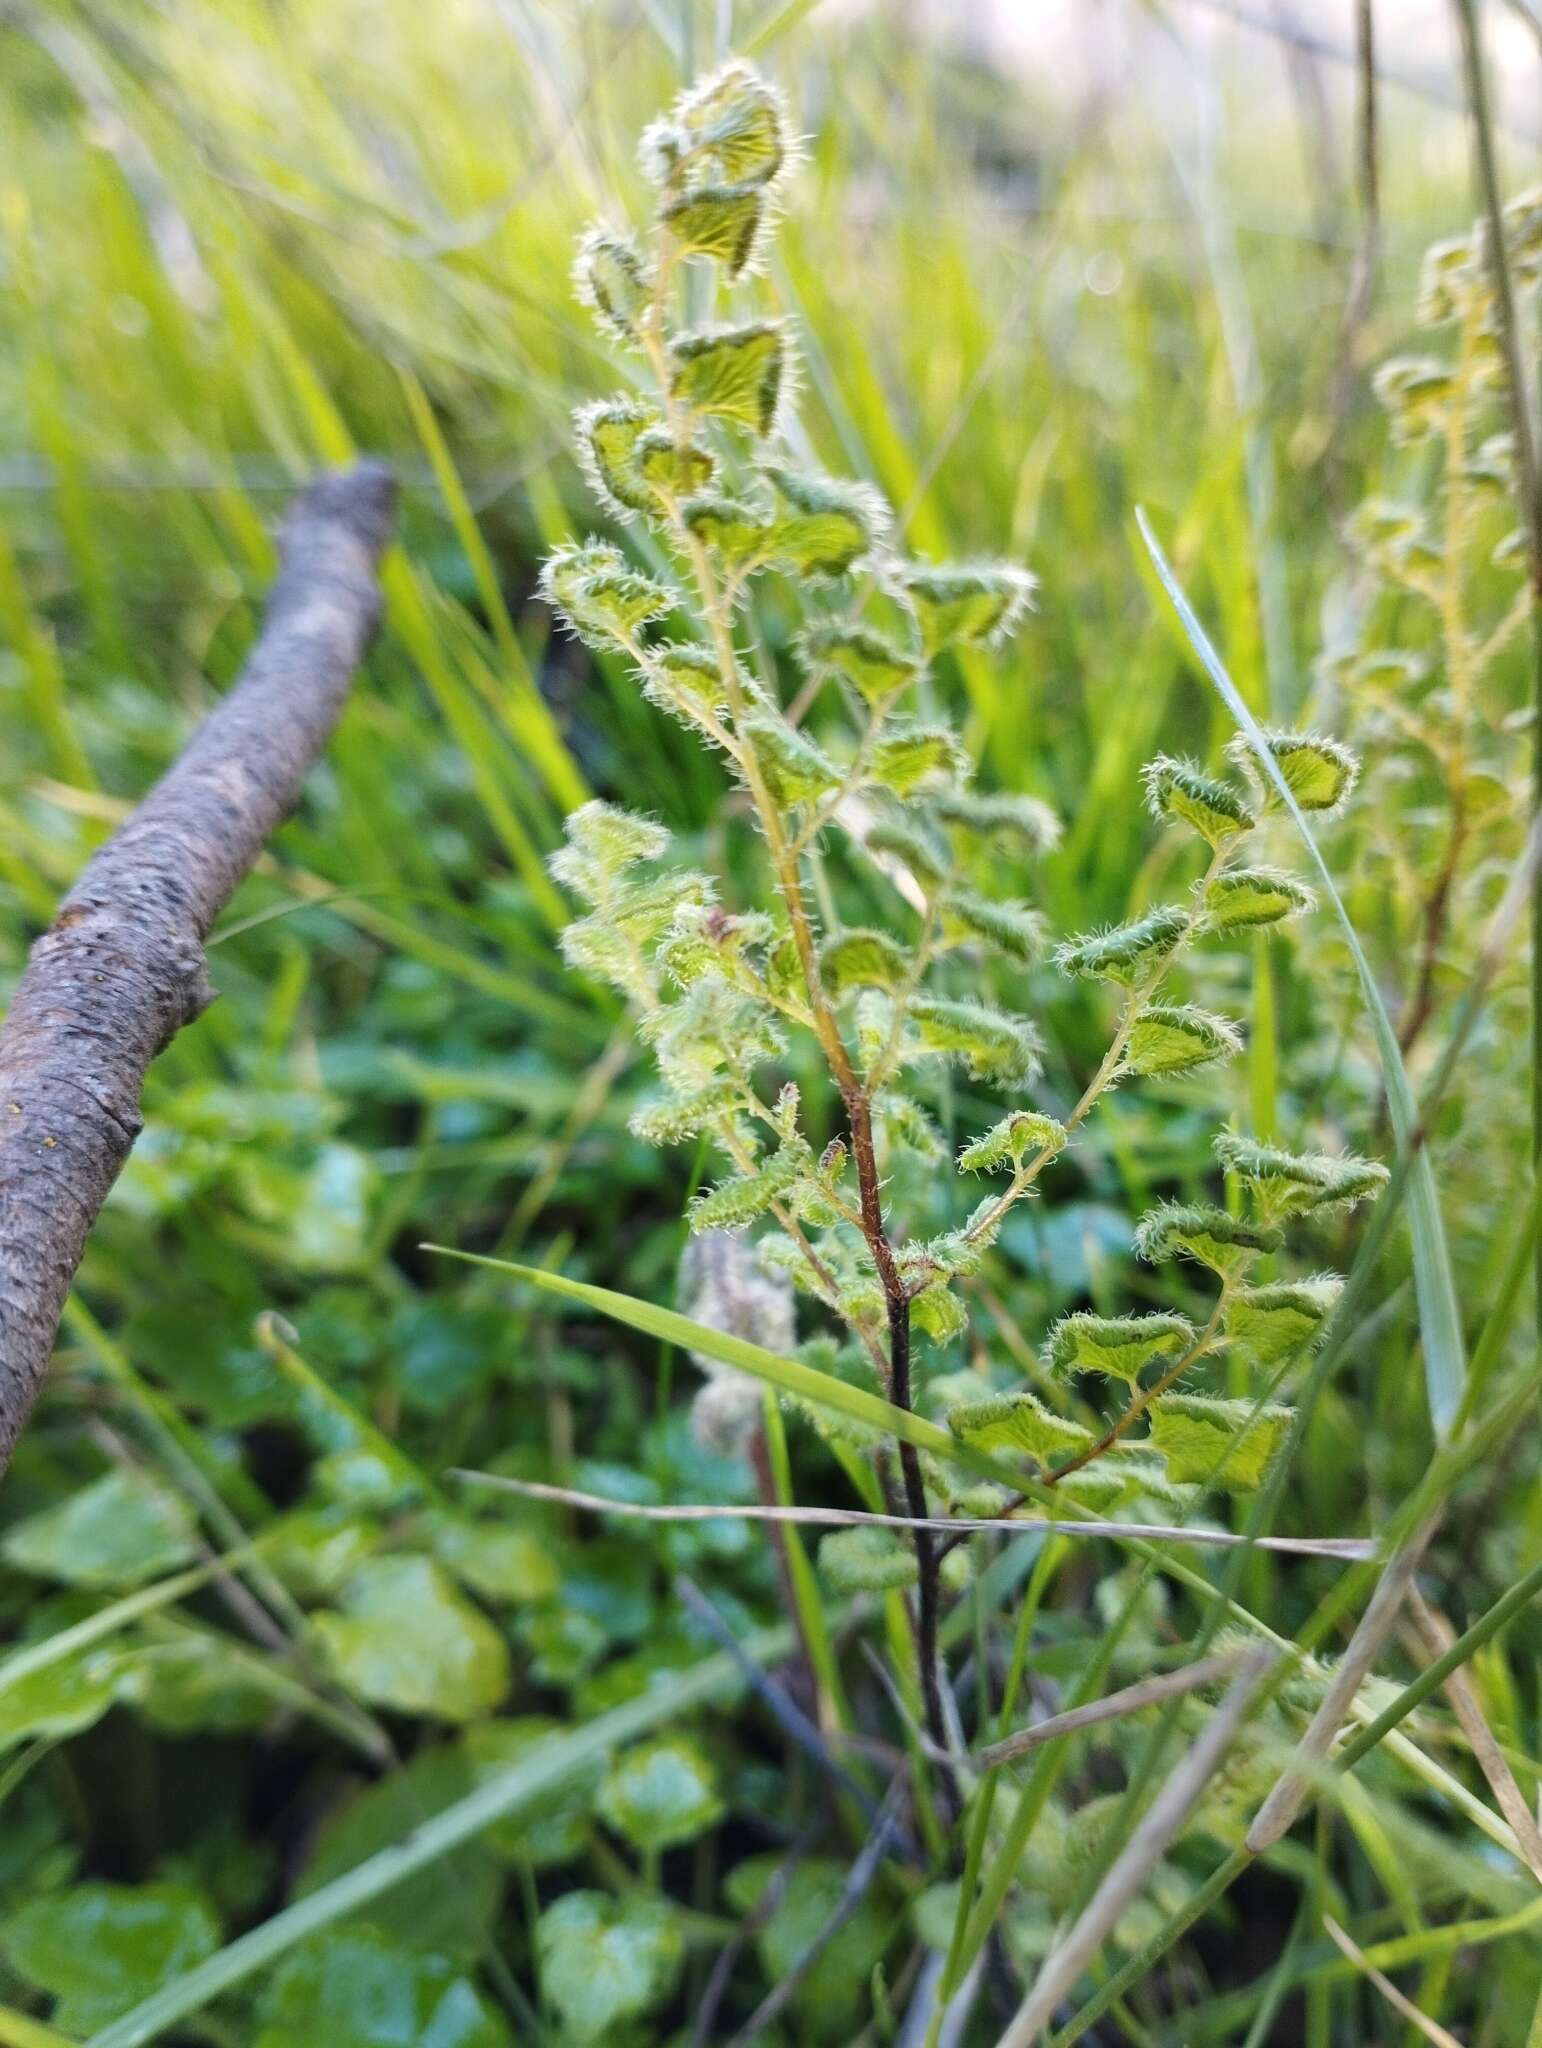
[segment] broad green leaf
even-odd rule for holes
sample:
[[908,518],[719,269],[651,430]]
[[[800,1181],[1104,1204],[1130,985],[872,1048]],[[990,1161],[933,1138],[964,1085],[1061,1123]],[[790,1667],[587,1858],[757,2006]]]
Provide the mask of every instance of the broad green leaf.
[[623,2023],[655,2009],[672,1993],[684,1959],[684,1944],[675,1909],[664,1900],[635,1895],[625,1901],[597,1891],[573,1891],[543,1911],[535,1935],[543,1990],[561,2017],[563,2041],[579,2048],[603,2042]]
[[302,1601],[321,1601],[335,1594],[352,1573],[380,1544],[379,1522],[346,1506],[298,1509],[270,1524],[265,1551],[272,1568]]
[[786,344],[783,328],[776,322],[763,322],[678,335],[671,341],[671,396],[694,413],[728,421],[763,438],[774,425],[783,382]]
[[35,1670],[0,1691],[0,1753],[26,1740],[61,1741],[94,1725],[114,1705],[125,1660],[118,1651],[90,1648]]
[[[319,1892],[466,1797],[477,1781],[467,1750],[459,1741],[426,1746],[377,1782],[362,1786],[327,1814],[312,1844],[295,1894],[302,1899]],[[479,1953],[496,1917],[503,1885],[502,1871],[489,1841],[473,1841],[376,1899],[358,1916],[400,1949],[428,1951],[469,1961]]]
[[562,1575],[551,1541],[516,1525],[449,1514],[435,1517],[428,1532],[436,1557],[478,1594],[492,1603],[524,1603],[546,1599],[557,1592]]
[[1109,1319],[1084,1311],[1061,1318],[1050,1331],[1045,1356],[1051,1372],[1061,1377],[1080,1372],[1095,1372],[1136,1384],[1144,1367],[1155,1359],[1169,1364],[1194,1343],[1194,1326],[1181,1315],[1159,1312]]
[[136,1886],[92,1882],[32,1900],[0,1925],[0,1952],[20,1978],[57,1999],[52,2020],[67,2033],[88,2034],[110,2022],[211,1954],[219,1940],[219,1926],[201,1895],[184,1885],[163,1882]]
[[[583,1774],[610,1751],[707,1702],[729,1695],[742,1683],[739,1662],[726,1654],[710,1657],[653,1690],[534,1748],[512,1765],[353,1870],[257,1926],[102,2031],[91,2048],[140,2048],[292,1950],[299,1942],[367,1906],[416,1873],[434,1869],[451,1852]],[[761,1665],[787,1656],[793,1642],[790,1626],[783,1625],[745,1637],[739,1652]],[[926,1425],[945,1446],[946,1433]],[[717,1333],[702,1331],[710,1343]]]
[[[603,1759],[595,1759],[544,1794],[533,1796],[513,1819],[496,1823],[488,1829],[487,1843],[496,1854],[514,1861],[525,1859],[537,1870],[577,1860],[586,1849],[594,1800],[605,1774]],[[567,1724],[551,1716],[531,1715],[481,1722],[468,1729],[460,1741],[476,1786],[503,1777],[532,1754],[564,1735]]]
[[216,1632],[199,1628],[163,1638],[152,1636],[150,1643],[124,1662],[118,1693],[152,1728],[176,1736],[252,1733],[273,1717],[277,1699],[261,1662]]
[[879,1527],[859,1526],[826,1534],[819,1546],[819,1570],[832,1589],[839,1595],[880,1592],[914,1586],[919,1571],[914,1549],[899,1532]]
[[1169,1477],[1176,1483],[1210,1484],[1230,1490],[1249,1490],[1258,1487],[1287,1433],[1293,1412],[1288,1408],[1242,1400],[1223,1400],[1202,1396],[1171,1393],[1162,1396],[1149,1411],[1151,1440],[1166,1462]]
[[[849,1867],[839,1859],[814,1857],[797,1862],[774,1909],[755,1934],[756,1952],[770,1984],[782,1982],[815,1947],[820,1951],[799,1984],[795,2002],[798,2018],[797,2041],[853,2040],[859,2013],[865,2009],[869,1983],[894,1931],[894,1912],[874,1886],[831,1936],[831,1924],[842,1904]],[[725,1889],[732,1908],[753,1925],[767,1886],[776,1878],[782,1858],[775,1853],[754,1857],[731,1871]]]
[[[1305,816],[1305,811],[1272,745],[1237,690],[1176,579],[1141,510],[1136,520],[1159,576],[1197,656],[1246,739],[1260,774],[1268,778],[1297,825],[1351,952],[1375,1034],[1390,1115],[1400,1147],[1409,1148],[1420,1125],[1418,1109],[1379,986]],[[1460,1409],[1466,1377],[1465,1349],[1450,1260],[1428,1147],[1418,1145],[1409,1167],[1409,1199],[1415,1283],[1423,1345],[1427,1398],[1435,1434],[1444,1439]]]
[[1129,988],[1143,982],[1166,961],[1187,936],[1191,925],[1188,914],[1176,906],[1162,906],[1123,926],[1074,938],[1062,944],[1055,953],[1056,964],[1069,976],[1104,979]]
[[1181,1074],[1233,1056],[1242,1050],[1241,1032],[1229,1020],[1191,1005],[1148,1004],[1140,1013],[1129,1034],[1121,1066],[1125,1072],[1149,1077]]
[[194,1555],[195,1520],[186,1502],[138,1470],[123,1469],[108,1474],[51,1507],[13,1524],[0,1541],[0,1553],[11,1566],[38,1575],[90,1588],[131,1588],[186,1562]]
[[1047,1468],[1061,1457],[1075,1454],[1093,1442],[1091,1430],[1048,1409],[1027,1389],[953,1406],[946,1417],[949,1428],[957,1438],[986,1450],[1025,1453]]
[[599,1791],[596,1802],[599,1815],[635,1849],[648,1854],[692,1839],[716,1824],[724,1812],[711,1763],[697,1743],[686,1735],[655,1738],[619,1755]]
[[361,1927],[331,1932],[300,1946],[285,1959],[261,1998],[256,2048],[399,2048],[513,2048],[506,2025],[485,2002],[469,1977],[444,1957],[408,1953],[379,1933]]
[[1313,892],[1289,873],[1270,866],[1227,870],[1213,878],[1206,889],[1204,899],[1206,927],[1215,932],[1267,926],[1310,912],[1317,902]]
[[406,1713],[454,1721],[472,1720],[496,1707],[507,1691],[511,1672],[506,1642],[484,1615],[457,1591],[440,1566],[424,1556],[400,1555],[366,1561],[344,1588],[340,1611],[323,1611],[313,1618],[314,1637],[345,1685],[360,1698]]

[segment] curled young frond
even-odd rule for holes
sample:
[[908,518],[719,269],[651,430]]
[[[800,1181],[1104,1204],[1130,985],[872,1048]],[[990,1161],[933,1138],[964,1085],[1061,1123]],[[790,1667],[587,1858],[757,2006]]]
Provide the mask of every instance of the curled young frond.
[[566,844],[551,855],[547,866],[555,879],[596,906],[610,898],[619,879],[634,865],[658,859],[668,847],[670,835],[661,823],[595,798],[570,814],[565,822]]
[[1037,1112],[1017,1110],[960,1150],[957,1160],[959,1170],[965,1172],[1018,1169],[1029,1156],[1042,1152],[1054,1157],[1068,1142],[1067,1130],[1058,1120]]
[[540,593],[573,635],[600,648],[620,649],[646,625],[676,609],[680,601],[678,592],[655,578],[634,569],[615,545],[597,539],[561,546],[545,559],[540,576]]
[[617,341],[636,342],[638,324],[652,296],[654,281],[651,266],[630,234],[617,232],[601,222],[588,228],[578,246],[573,268],[574,289],[581,302],[589,309],[601,331]]

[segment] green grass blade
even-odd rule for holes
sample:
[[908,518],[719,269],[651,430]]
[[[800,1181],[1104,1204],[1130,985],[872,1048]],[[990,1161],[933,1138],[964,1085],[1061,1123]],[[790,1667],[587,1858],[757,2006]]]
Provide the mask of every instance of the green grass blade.
[[[740,1681],[737,1663],[722,1653],[567,1734],[540,1745],[514,1765],[412,1830],[409,1834],[236,1939],[92,2037],[87,2048],[141,2048],[279,1958],[304,1939],[363,1907],[411,1876],[434,1865],[479,1834],[611,1750],[712,1701]],[[762,1665],[788,1653],[793,1631],[784,1625],[749,1636],[741,1647]]]
[[[1375,978],[1316,839],[1271,755],[1261,731],[1189,603],[1141,508],[1136,509],[1137,525],[1160,580],[1202,666],[1257,755],[1261,773],[1270,778],[1296,824],[1350,949],[1373,1027],[1389,1109],[1400,1146],[1408,1146],[1419,1124],[1411,1085]],[[1424,1352],[1427,1397],[1433,1428],[1444,1441],[1462,1404],[1466,1373],[1463,1339],[1450,1260],[1431,1163],[1422,1146],[1412,1159],[1408,1197],[1416,1294]]]

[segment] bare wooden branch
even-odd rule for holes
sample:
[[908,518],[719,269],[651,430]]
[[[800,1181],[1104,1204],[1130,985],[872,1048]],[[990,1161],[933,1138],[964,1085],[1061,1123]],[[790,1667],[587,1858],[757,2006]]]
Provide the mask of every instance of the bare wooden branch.
[[351,677],[375,630],[380,607],[377,567],[394,518],[395,485],[385,466],[369,463],[318,480],[296,501],[282,535],[280,575],[270,596],[260,637],[237,684],[201,726],[178,761],[112,839],[96,853],[32,953],[0,1032],[0,1472],[8,1462],[44,1376],[65,1299],[91,1229],[142,1125],[139,1096],[151,1060],[213,1000],[202,946],[210,928],[275,826],[288,814],[338,718]]

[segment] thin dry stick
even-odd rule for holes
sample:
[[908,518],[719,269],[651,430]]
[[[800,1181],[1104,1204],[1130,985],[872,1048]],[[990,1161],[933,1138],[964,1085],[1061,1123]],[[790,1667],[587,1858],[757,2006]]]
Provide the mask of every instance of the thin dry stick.
[[[1542,1832],[1489,1726],[1469,1675],[1459,1666],[1448,1674],[1443,1686],[1458,1721],[1533,1874],[1542,1882]],[[1445,1655],[1456,1638],[1447,1619],[1430,1608],[1415,1584],[1408,1589],[1407,1608],[1416,1631],[1431,1659]]]
[[998,1742],[974,1752],[971,1761],[982,1770],[992,1769],[1018,1758],[1056,1738],[1133,1713],[1232,1676],[1237,1671],[1243,1652],[1227,1652],[1140,1682],[1012,1733]]
[[1269,1652],[1257,1649],[1247,1657],[1233,1684],[1196,1742],[1165,1783],[1070,1931],[1046,1959],[1023,2004],[998,2043],[998,2048],[1032,2048],[1139,1892],[1200,1796],[1211,1782],[1247,1712],[1254,1693],[1273,1659]]
[[1385,1639],[1391,1631],[1438,1518],[1428,1519],[1388,1562],[1322,1702],[1302,1738],[1293,1759],[1263,1803],[1245,1837],[1246,1850],[1255,1855],[1274,1845],[1289,1830],[1309,1793],[1315,1766],[1327,1756]]
[[340,712],[350,679],[377,626],[380,604],[376,567],[393,523],[395,486],[387,468],[370,463],[319,480],[298,499],[283,533],[281,574],[271,593],[261,635],[238,684],[201,726],[178,761],[119,832],[93,857],[49,930],[37,941],[0,1033],[0,1472],[8,1462],[43,1380],[65,1299],[90,1231],[141,1127],[140,1093],[151,1060],[214,999],[202,947],[212,925],[275,826],[291,809]]
[[[451,1468],[450,1477],[594,1512],[662,1522],[689,1522],[728,1519],[793,1523],[840,1528],[866,1526],[909,1531],[917,1526],[915,1517],[814,1506],[737,1503],[647,1504],[621,1501],[559,1486],[466,1468]],[[1214,1547],[1236,1547],[1252,1540],[1254,1546],[1284,1553],[1363,1561],[1376,1553],[1371,1539],[1263,1537],[1250,1539],[1241,1533],[1209,1528],[1188,1528],[1100,1520],[1046,1520],[1031,1516],[1016,1519],[1000,1516],[989,1518],[926,1518],[918,1525],[927,1531],[974,1533],[1044,1533],[1174,1541]]]
[[1322,1918],[1325,1930],[1347,1959],[1365,1974],[1391,2005],[1437,2048],[1464,2048],[1458,2038],[1419,2010],[1379,1969],[1372,1965],[1364,1952],[1330,1914]]

